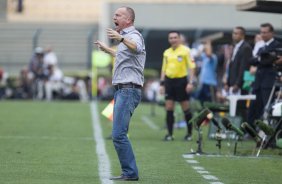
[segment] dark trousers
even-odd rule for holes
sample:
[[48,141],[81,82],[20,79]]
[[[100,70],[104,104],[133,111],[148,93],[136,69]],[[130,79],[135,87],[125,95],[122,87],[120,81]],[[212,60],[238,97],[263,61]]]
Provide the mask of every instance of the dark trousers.
[[271,92],[271,88],[260,88],[256,90],[255,89],[254,93],[256,96],[256,100],[253,100],[251,101],[248,113],[248,123],[254,128],[255,128],[254,121],[261,118],[264,112],[264,109],[267,103]]
[[200,89],[196,95],[196,98],[201,102],[202,106],[204,102],[207,101],[214,101],[215,99],[214,100],[215,96],[215,86],[210,85],[206,84],[202,84],[202,87],[201,85]]

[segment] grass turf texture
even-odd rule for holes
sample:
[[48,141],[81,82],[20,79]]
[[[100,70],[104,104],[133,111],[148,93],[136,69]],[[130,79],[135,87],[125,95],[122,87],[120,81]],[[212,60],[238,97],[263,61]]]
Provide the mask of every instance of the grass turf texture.
[[[91,183],[96,184],[100,183],[98,172],[98,164],[92,130],[90,108],[89,104],[83,103],[57,102],[53,103],[37,102],[17,102],[1,101],[0,107],[0,184],[7,184],[36,184],[52,184]],[[180,184],[184,183],[199,184],[210,183],[192,168],[198,164],[188,164],[182,155],[198,148],[196,143],[197,135],[196,131],[193,132],[193,142],[182,142],[186,129],[175,129],[175,142],[163,142],[162,139],[166,133],[164,126],[165,113],[162,107],[156,107],[156,116],[150,116],[151,105],[141,104],[135,112],[130,125],[130,138],[135,152],[140,174],[140,181],[133,183],[160,184]],[[243,157],[218,157],[196,156],[195,160],[199,161],[198,165],[203,167],[223,183],[228,184],[249,184],[281,183],[282,179],[281,173],[282,157],[277,155],[282,150],[263,150],[260,158],[250,158],[246,155],[251,155],[254,145],[254,141],[245,141],[238,144],[238,154],[247,156]],[[106,140],[106,149],[110,158],[112,175],[120,175],[120,166],[111,140]],[[218,153],[215,140],[207,140],[207,127],[203,127],[203,151],[210,153]],[[111,134],[111,123],[106,118],[100,117],[104,138]],[[233,155],[233,144],[227,146],[227,141],[223,141],[221,155]],[[142,120],[142,116],[146,116],[159,127],[159,131],[151,129]],[[98,103],[99,114],[108,103]],[[114,182],[118,183],[132,183],[130,182]]]

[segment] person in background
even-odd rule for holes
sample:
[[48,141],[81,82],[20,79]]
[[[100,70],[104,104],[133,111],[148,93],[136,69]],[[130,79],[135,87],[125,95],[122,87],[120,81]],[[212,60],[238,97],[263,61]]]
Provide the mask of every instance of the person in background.
[[21,68],[19,79],[19,85],[16,90],[16,98],[25,99],[31,99],[32,97],[32,78],[27,68],[23,68],[22,70]]
[[232,38],[235,45],[232,54],[231,60],[228,67],[227,82],[225,85],[225,88],[235,94],[237,93],[246,94],[242,89],[243,80],[244,72],[249,70],[250,65],[250,61],[252,57],[252,49],[250,45],[245,41],[245,36],[246,32],[245,28],[238,26],[233,29]]
[[87,93],[87,87],[85,81],[81,79],[78,77],[71,77],[65,76],[63,77],[62,88],[62,99],[67,100],[80,100],[81,102],[85,102],[89,100],[89,97]]
[[8,73],[5,72],[3,68],[0,67],[0,99],[1,99],[5,98],[6,94],[6,90],[7,84]]
[[[174,140],[173,134],[174,114],[175,101],[180,103],[181,106],[184,113],[187,126],[187,133],[183,139],[189,141],[192,139],[192,124],[188,121],[192,118],[192,114],[189,109],[189,100],[190,96],[189,93],[191,93],[194,87],[193,88],[194,73],[195,63],[192,61],[189,48],[181,44],[180,33],[177,31],[170,31],[168,35],[168,40],[171,46],[171,47],[166,50],[163,55],[163,61],[161,74],[160,81],[160,93],[165,95],[166,122],[167,126],[168,134],[164,137],[164,141],[170,141]],[[189,69],[191,72],[189,80],[188,78],[188,73]]]
[[58,65],[58,61],[56,53],[54,52],[51,46],[47,46],[45,50],[43,59],[44,67],[47,68],[48,68],[49,65],[54,65],[56,68]]
[[199,101],[200,101],[202,105],[206,101],[215,101],[216,88],[217,84],[217,79],[216,74],[217,64],[218,62],[217,57],[212,51],[212,46],[210,41],[207,41],[204,46],[204,51],[201,56],[202,60],[202,64],[200,73],[199,78],[199,91],[198,91],[196,96]]
[[33,98],[41,100],[44,96],[44,84],[48,74],[47,75],[48,71],[45,69],[43,60],[44,56],[44,52],[42,48],[40,47],[36,47],[34,51],[34,53],[30,61],[29,66],[29,70],[31,77],[32,75],[33,81],[32,88]]
[[46,99],[47,101],[51,101],[53,99],[54,95],[55,94],[56,94],[60,97],[62,93],[63,87],[62,80],[63,82],[63,73],[59,68],[54,65],[48,65],[48,78],[46,82],[45,83],[45,89]]
[[256,99],[251,101],[249,110],[248,115],[248,123],[255,128],[254,121],[257,119],[261,118],[264,112],[264,109],[270,96],[271,90],[274,85],[277,76],[277,72],[273,66],[273,64],[282,63],[282,57],[274,58],[271,57],[270,52],[271,52],[278,48],[282,48],[281,43],[274,39],[274,27],[269,23],[265,23],[260,25],[260,34],[264,42],[264,46],[259,49],[257,53],[258,57],[252,60],[251,64],[250,73],[255,75],[255,80],[253,84],[253,92],[256,96]]
[[[244,77],[244,73],[248,71],[250,66],[250,61],[252,57],[252,49],[250,45],[245,41],[246,29],[240,26],[238,26],[233,29],[232,37],[234,45],[234,47],[229,65],[228,67],[227,82],[225,85],[225,90],[231,94],[238,94],[245,95],[249,93],[244,88],[243,90]],[[247,118],[247,111],[246,102],[244,101],[239,101],[237,107],[237,114],[241,116],[244,122]]]

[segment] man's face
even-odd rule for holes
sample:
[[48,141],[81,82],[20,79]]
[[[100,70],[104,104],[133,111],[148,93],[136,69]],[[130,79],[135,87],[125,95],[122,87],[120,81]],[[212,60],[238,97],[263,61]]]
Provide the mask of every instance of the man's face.
[[236,29],[236,27],[233,31],[232,36],[233,41],[236,43],[240,42],[243,38],[243,35],[241,30],[240,29]]
[[270,31],[269,27],[261,27],[260,32],[260,34],[262,38],[262,40],[266,42],[273,38],[273,32]]
[[127,27],[128,27],[128,26],[131,22],[129,14],[126,10],[126,8],[120,8],[118,9],[117,9],[113,17],[113,21],[116,27],[115,30],[119,32],[123,29]]
[[170,33],[168,36],[168,40],[171,46],[173,47],[177,47],[180,43],[181,39],[180,41],[180,36],[176,33]]

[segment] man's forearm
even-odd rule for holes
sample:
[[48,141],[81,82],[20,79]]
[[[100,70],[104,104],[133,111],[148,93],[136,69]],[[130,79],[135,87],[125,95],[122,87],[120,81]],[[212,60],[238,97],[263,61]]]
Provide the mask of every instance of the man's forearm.
[[189,83],[193,83],[193,82],[195,78],[195,73],[196,73],[195,69],[191,69],[190,72],[191,72],[189,80]]
[[163,71],[161,72],[160,81],[164,81],[165,79],[165,73]]
[[137,52],[137,47],[136,43],[131,40],[128,39],[123,37],[123,41],[122,41],[131,51],[136,52]]
[[116,53],[116,51],[108,46],[104,43],[98,40],[94,42],[100,50],[109,54],[114,57],[115,57]]
[[113,57],[117,56],[116,55],[116,51],[114,49],[107,47],[109,48],[105,48],[104,51],[105,52],[109,54]]

